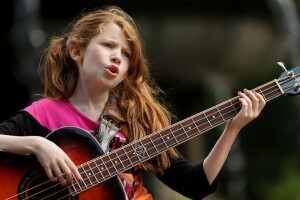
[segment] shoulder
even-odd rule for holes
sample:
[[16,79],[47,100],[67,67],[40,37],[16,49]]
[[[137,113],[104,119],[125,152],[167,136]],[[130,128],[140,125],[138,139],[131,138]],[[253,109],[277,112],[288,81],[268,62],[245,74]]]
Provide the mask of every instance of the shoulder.
[[56,108],[64,106],[62,105],[67,103],[67,102],[60,100],[50,99],[46,98],[34,102],[29,106],[24,109],[26,111],[30,113],[40,111],[40,110]]
[[15,135],[21,136],[30,135],[39,135],[45,137],[50,131],[39,124],[37,120],[31,115],[28,112],[24,111],[20,111],[15,115],[4,121],[0,124],[0,134]]
[[72,114],[72,109],[69,102],[67,101],[51,99],[46,98],[34,102],[23,110],[27,112],[34,118],[43,126],[52,131],[53,130],[60,127],[65,121],[65,119],[69,119]]
[[47,115],[60,114],[64,113],[71,108],[70,103],[67,101],[60,100],[54,99],[50,99],[46,98],[34,102],[23,110],[31,114],[34,118],[38,118],[40,116]]
[[31,105],[24,109],[24,111],[27,111],[31,116],[37,120],[39,124],[51,131],[53,131],[59,128],[67,126],[72,126],[79,127],[90,132],[95,132],[95,130],[98,130],[98,123],[90,119],[83,114],[74,107],[69,101],[50,99],[45,98],[34,102]]

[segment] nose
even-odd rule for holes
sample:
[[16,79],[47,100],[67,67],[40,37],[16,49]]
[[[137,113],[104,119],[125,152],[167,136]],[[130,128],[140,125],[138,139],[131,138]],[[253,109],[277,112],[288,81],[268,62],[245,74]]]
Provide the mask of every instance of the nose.
[[121,64],[121,59],[120,58],[116,56],[112,56],[111,59],[112,62],[119,65]]

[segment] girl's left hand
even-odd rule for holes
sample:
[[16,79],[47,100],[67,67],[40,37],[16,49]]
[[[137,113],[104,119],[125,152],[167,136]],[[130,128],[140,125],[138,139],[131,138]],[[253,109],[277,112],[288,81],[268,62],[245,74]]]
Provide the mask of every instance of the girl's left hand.
[[235,129],[239,131],[241,129],[250,122],[259,116],[260,113],[264,107],[266,103],[266,102],[262,95],[256,92],[252,92],[246,89],[243,90],[244,93],[240,92],[238,92],[239,97],[240,104],[241,102],[242,107],[239,113],[232,119],[228,122],[227,127],[227,128],[231,128]]

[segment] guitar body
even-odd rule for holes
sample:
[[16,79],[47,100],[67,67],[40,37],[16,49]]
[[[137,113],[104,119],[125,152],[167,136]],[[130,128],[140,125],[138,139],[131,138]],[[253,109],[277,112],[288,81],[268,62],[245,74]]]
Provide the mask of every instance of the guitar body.
[[[35,156],[29,155],[22,156],[0,151],[0,200],[19,200],[23,199],[30,200],[42,200],[40,199],[55,200],[61,199],[66,200],[89,200],[93,199],[106,200],[119,200],[126,199],[125,193],[118,177],[115,176],[79,194],[80,195],[71,196],[68,188],[63,188],[56,182],[50,182],[40,165]],[[72,161],[78,166],[104,154],[98,142],[88,133],[81,129],[74,127],[65,127],[52,132],[46,138],[52,141],[65,151]]]

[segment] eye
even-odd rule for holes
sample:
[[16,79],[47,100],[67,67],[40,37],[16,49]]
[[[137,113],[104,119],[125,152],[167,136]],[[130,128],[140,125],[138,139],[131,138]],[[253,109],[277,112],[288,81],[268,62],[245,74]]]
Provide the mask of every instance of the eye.
[[114,46],[112,44],[107,42],[103,42],[102,45],[108,47],[108,48],[112,48]]
[[126,57],[130,59],[131,57],[131,53],[130,53],[126,51],[122,52],[122,54]]

